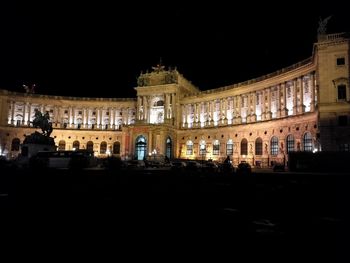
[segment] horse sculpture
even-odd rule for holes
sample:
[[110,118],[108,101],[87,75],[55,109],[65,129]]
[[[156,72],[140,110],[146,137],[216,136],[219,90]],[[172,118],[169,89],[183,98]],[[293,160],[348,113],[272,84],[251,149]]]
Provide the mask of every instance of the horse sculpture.
[[35,109],[35,115],[33,121],[32,120],[33,127],[37,128],[41,128],[42,132],[43,135],[49,137],[52,132],[53,128],[52,129],[52,124],[50,121],[50,117],[48,112],[47,111],[44,115],[37,109]]

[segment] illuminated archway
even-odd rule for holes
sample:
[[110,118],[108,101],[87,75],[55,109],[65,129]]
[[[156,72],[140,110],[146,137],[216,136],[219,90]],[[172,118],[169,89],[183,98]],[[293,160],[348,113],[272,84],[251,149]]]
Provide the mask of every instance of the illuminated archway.
[[137,137],[135,145],[135,149],[136,159],[138,160],[142,160],[146,157],[147,153],[147,142],[145,137],[141,135]]

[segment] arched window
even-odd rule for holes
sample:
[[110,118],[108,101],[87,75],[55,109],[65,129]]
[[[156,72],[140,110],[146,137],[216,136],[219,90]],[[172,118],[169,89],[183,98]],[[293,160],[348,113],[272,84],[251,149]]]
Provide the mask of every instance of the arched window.
[[166,141],[166,155],[170,160],[172,157],[172,141],[170,137],[168,137]]
[[113,148],[113,154],[120,154],[120,142],[116,141],[115,143],[114,141]]
[[309,132],[308,132],[304,134],[303,141],[303,145],[304,151],[308,151],[309,152],[313,150],[312,139],[311,133]]
[[146,156],[147,145],[146,138],[143,136],[141,135],[137,137],[136,142],[136,150],[135,148],[136,156],[137,160],[143,160]]
[[79,150],[80,145],[79,140],[78,142],[77,140],[73,142],[73,150]]
[[200,146],[200,155],[206,155],[206,142],[203,140],[201,140],[200,143],[199,148]]
[[226,155],[233,155],[233,143],[232,139],[230,139],[227,141],[226,148]]
[[278,146],[279,148],[278,142],[278,138],[275,136],[274,135],[271,139],[270,149],[271,153],[271,155],[277,155],[278,153]]
[[64,140],[60,140],[62,141],[59,141],[58,150],[60,151],[64,151],[65,149],[66,144]]
[[14,138],[12,141],[11,147],[11,151],[19,151],[20,147],[20,139],[18,138]]
[[220,151],[220,144],[219,140],[214,140],[213,145],[213,155],[219,155]]
[[262,155],[262,147],[263,143],[261,138],[260,137],[256,139],[255,144],[255,155]]
[[106,154],[107,148],[107,144],[104,140],[102,143],[101,141],[100,148],[100,154]]
[[193,142],[190,140],[186,142],[186,155],[192,155],[193,153]]
[[287,148],[287,155],[290,152],[294,151],[294,146],[295,148],[294,143],[295,145],[294,136],[291,134],[287,136],[287,142],[286,140]]
[[90,152],[93,152],[93,142],[92,141],[88,141],[86,146],[86,150]]
[[241,155],[247,155],[248,153],[248,144],[247,139],[243,138],[245,139],[242,139],[241,144]]

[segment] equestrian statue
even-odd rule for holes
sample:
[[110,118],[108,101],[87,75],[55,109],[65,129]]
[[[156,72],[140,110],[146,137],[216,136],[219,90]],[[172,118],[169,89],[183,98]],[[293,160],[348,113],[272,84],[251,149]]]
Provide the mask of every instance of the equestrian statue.
[[50,118],[48,110],[44,115],[37,109],[35,109],[35,113],[34,118],[32,122],[34,128],[41,128],[42,132],[43,135],[49,137],[52,132],[53,128],[52,127],[52,123],[50,122]]

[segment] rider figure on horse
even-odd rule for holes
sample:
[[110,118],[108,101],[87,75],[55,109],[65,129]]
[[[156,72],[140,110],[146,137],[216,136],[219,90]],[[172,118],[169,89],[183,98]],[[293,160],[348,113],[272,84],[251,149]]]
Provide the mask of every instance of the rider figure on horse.
[[35,113],[34,118],[32,122],[33,123],[33,127],[37,128],[37,127],[41,128],[42,132],[42,134],[49,137],[52,131],[52,123],[50,122],[50,118],[48,110],[43,116],[42,113],[37,109],[35,109]]

